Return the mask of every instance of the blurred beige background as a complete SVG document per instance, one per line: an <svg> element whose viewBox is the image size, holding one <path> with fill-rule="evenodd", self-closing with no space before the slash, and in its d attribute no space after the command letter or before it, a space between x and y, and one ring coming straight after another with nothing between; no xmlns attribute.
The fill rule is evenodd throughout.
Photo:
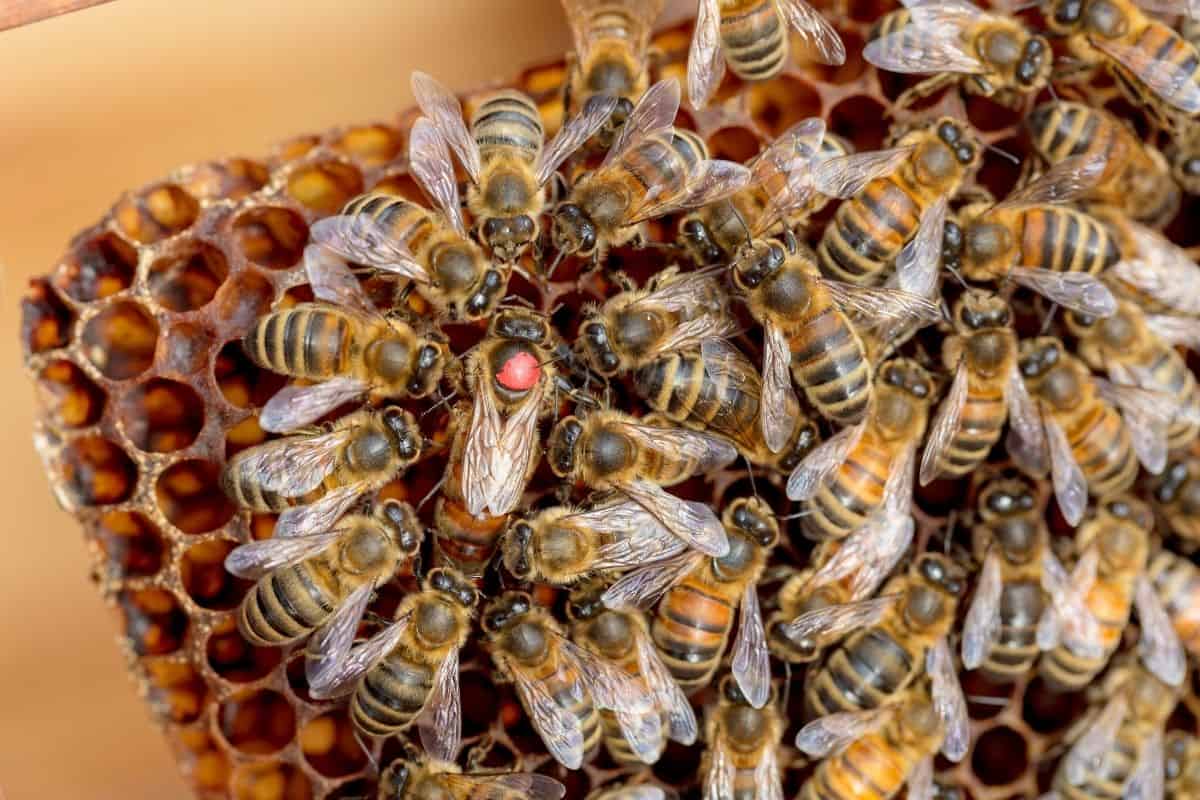
<svg viewBox="0 0 1200 800"><path fill-rule="evenodd" d="M54 505L29 440L34 396L21 365L15 308L28 276L48 272L73 232L95 222L124 189L142 185L180 164L218 156L262 154L273 141L339 124L383 118L410 102L407 76L415 68L427 69L452 87L467 88L563 53L569 39L557 0L212 0L184 3L167 0L117 0L99 7L0 34L0 259L5 280L0 358L6 424L0 427L0 514L9 522L0 536L0 795L12 800L32 798L175 798L187 795L165 746L126 677L114 644L116 624L87 580L88 561L75 523Z"/></svg>

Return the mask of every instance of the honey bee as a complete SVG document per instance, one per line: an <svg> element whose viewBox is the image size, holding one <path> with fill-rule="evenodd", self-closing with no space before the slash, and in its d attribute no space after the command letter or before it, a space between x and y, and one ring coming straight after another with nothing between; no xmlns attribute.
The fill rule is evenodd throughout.
<svg viewBox="0 0 1200 800"><path fill-rule="evenodd" d="M567 114L578 115L597 98L615 97L616 105L596 137L596 143L603 149L610 147L635 104L649 88L648 47L653 24L662 10L666 0L563 0L564 11L572 31L574 48L568 59L568 73L564 86L564 106Z"/></svg>
<svg viewBox="0 0 1200 800"><path fill-rule="evenodd" d="M1160 525L1176 536L1190 543L1200 542L1200 460L1186 456L1171 461L1151 488L1152 496L1155 503Z"/></svg>
<svg viewBox="0 0 1200 800"><path fill-rule="evenodd" d="M413 415L399 408L391 407L378 411L364 409L338 419L328 432L302 432L262 444L236 454L225 466L221 476L222 489L236 504L251 511L280 513L273 534L279 539L332 530L333 524L359 499L394 479L419 458L424 442Z"/></svg>
<svg viewBox="0 0 1200 800"><path fill-rule="evenodd" d="M1114 265L1105 276L1113 290L1122 296L1137 303L1148 315L1147 320L1158 335L1170 342L1198 349L1196 326L1189 323L1181 326L1176 317L1200 317L1200 300L1191 289L1200 279L1200 268L1183 249L1171 242L1162 234L1132 220L1123 214L1098 208L1096 213L1117 237L1123 258Z"/></svg>
<svg viewBox="0 0 1200 800"><path fill-rule="evenodd" d="M1169 616L1176 634L1189 654L1200 659L1200 570L1187 558L1177 555L1169 550L1161 549L1153 556L1147 569L1148 576L1153 583L1162 604Z"/></svg>
<svg viewBox="0 0 1200 800"><path fill-rule="evenodd" d="M776 410L791 423L771 449L764 439L758 417L767 410L761 402L763 380L746 356L722 338L733 334L736 322L729 312L726 298L713 276L705 272L681 274L671 267L658 274L640 291L628 285L627 290L607 301L600 309L587 312L580 328L580 342L585 358L600 375L607 377L633 369L635 389L648 405L676 423L725 436L752 462L789 470L816 443L815 427L804 420L796 399Z"/></svg>
<svg viewBox="0 0 1200 800"><path fill-rule="evenodd" d="M315 296L329 304L311 303L273 312L261 317L243 341L243 349L255 364L292 377L321 381L313 386L286 386L269 399L258 422L265 431L285 432L310 424L338 406L369 394L376 399L421 398L435 390L451 357L443 336L419 334L411 325L395 317L386 317L372 304L344 263L316 245L305 250L305 263Z"/></svg>
<svg viewBox="0 0 1200 800"><path fill-rule="evenodd" d="M841 539L862 527L878 512L910 497L915 450L924 434L929 406L932 400L933 384L927 372L913 360L893 359L880 367L875 378L873 403L867 416L861 423L844 429L813 451L789 476L787 494L789 498L806 503L806 513L801 519L801 529L807 537L818 539Z"/></svg>
<svg viewBox="0 0 1200 800"><path fill-rule="evenodd" d="M700 763L703 776L702 791L704 800L778 800L784 796L778 750L786 723L773 702L756 706L749 702L736 681L726 675L718 686L718 701L706 720L706 741L708 745Z"/></svg>
<svg viewBox="0 0 1200 800"><path fill-rule="evenodd" d="M1166 147L1165 152L1170 165L1171 176L1186 193L1194 195L1200 194L1200 123L1192 121L1182 127L1181 131L1177 133Z"/></svg>
<svg viewBox="0 0 1200 800"><path fill-rule="evenodd" d="M551 142L544 143L545 134L537 107L528 96L514 90L502 90L483 97L472 116L469 129L465 123L461 105L453 93L424 72L413 73L412 88L419 107L460 160L470 181L466 199L480 239L499 260L514 263L539 234L539 221L546 201L544 188L561 164L608 121L617 101L612 97L598 96L581 109L580 113L567 119ZM428 160L413 163L414 169L428 170L423 180L428 185L454 178L452 165L430 163L436 155L428 152ZM445 187L446 197L457 189Z"/></svg>
<svg viewBox="0 0 1200 800"><path fill-rule="evenodd" d="M830 23L804 0L699 0L696 21L688 59L688 89L690 104L697 110L703 108L721 83L726 65L741 79L747 81L765 81L777 75L788 65L792 31L802 38L807 56L826 64L839 65L845 63L845 48L840 36Z"/></svg>
<svg viewBox="0 0 1200 800"><path fill-rule="evenodd" d="M604 593L603 602L612 609L638 608L663 595L651 625L651 635L664 662L681 688L689 694L709 684L719 665L732 629L735 613L739 613L738 635L733 648L732 673L742 695L756 709L766 704L770 690L769 652L764 631L756 585L771 549L778 542L779 526L768 506L758 498L738 498L726 507L722 521L728 536L728 552L720 557L691 552L658 562L623 576Z"/></svg>
<svg viewBox="0 0 1200 800"><path fill-rule="evenodd" d="M1096 182L1081 195L1081 199L1097 204L1115 207L1131 217L1151 225L1162 225L1175 216L1180 204L1180 191L1171 178L1169 165L1161 152L1141 140L1130 126L1103 109L1076 102L1056 101L1037 106L1025 119L1036 151L1049 163L1058 163L1072 157L1093 155L1104 160L1105 165Z"/></svg>
<svg viewBox="0 0 1200 800"><path fill-rule="evenodd" d="M238 627L245 639L258 646L286 645L303 638L322 626L357 625L374 590L391 579L401 565L417 556L425 533L411 506L393 499L377 504L372 513L342 517L334 529L301 536L277 537L248 543L235 548L226 559L226 568L233 574L258 581L243 600L238 613Z"/></svg>
<svg viewBox="0 0 1200 800"><path fill-rule="evenodd" d="M694 133L672 127L679 104L679 83L673 79L659 82L647 90L630 113L599 168L578 178L565 202L555 209L551 236L560 258L566 255L591 256L597 261L612 247L640 241L643 222L676 211L699 207L735 194L749 181L749 170L737 163L710 159L705 143Z"/></svg>
<svg viewBox="0 0 1200 800"><path fill-rule="evenodd" d="M578 769L586 756L596 751L602 734L599 710L610 710L622 715L643 716L651 709L650 698L644 686L633 676L601 660L564 637L559 625L546 610L535 607L527 593L507 592L494 600L484 609L482 627L491 644L493 657L502 673L513 681L528 717L552 756L569 769Z"/></svg>
<svg viewBox="0 0 1200 800"><path fill-rule="evenodd" d="M1182 681L1187 664L1182 646L1146 572L1153 518L1148 506L1130 496L1116 494L1099 503L1094 516L1076 531L1076 549L1081 556L1068 581L1084 602L1068 615L1051 608L1039 623L1038 643L1047 653L1040 663L1040 674L1052 685L1072 691L1087 686L1104 668L1119 645L1132 610L1136 607L1140 625L1139 653L1147 668L1163 681L1175 687Z"/></svg>
<svg viewBox="0 0 1200 800"><path fill-rule="evenodd" d="M651 699L652 710L641 719L620 716L610 711L601 711L605 746L616 763L624 765L657 762L668 738L690 746L697 738L697 722L690 704L655 650L643 612L635 610L607 609L600 600L606 584L593 580L581 584L571 592L567 608L568 617L572 623L572 635L577 644L642 681Z"/></svg>
<svg viewBox="0 0 1200 800"><path fill-rule="evenodd" d="M930 278L912 275L916 264L926 269L931 243L940 249L947 199L955 195L966 176L980 164L980 145L973 133L952 118L943 117L926 126L909 131L898 139L895 147L876 153L873 159L847 170L847 159L832 159L814 168L813 184L823 195L849 200L840 205L833 220L825 229L817 249L818 263L824 276L858 284L880 284L885 269L896 262L899 288L914 292L918 284L928 285Z"/></svg>
<svg viewBox="0 0 1200 800"><path fill-rule="evenodd" d="M1143 104L1166 124L1183 117L1195 118L1200 112L1200 56L1195 47L1166 24L1148 15L1132 0L1047 0L1044 11L1049 31L1054 35L1065 36L1072 55L1086 66L1104 65L1131 101ZM1156 5L1172 13L1187 14L1187 2L1167 0Z"/></svg>
<svg viewBox="0 0 1200 800"><path fill-rule="evenodd" d="M672 534L700 552L719 557L729 552L729 543L720 521L707 504L682 500L664 491L662 487L723 467L736 457L736 450L721 439L702 433L660 424L650 424L614 410L596 411L584 418L569 416L559 421L552 431L546 447L547 458L555 474L600 491L613 490L644 507Z"/></svg>
<svg viewBox="0 0 1200 800"><path fill-rule="evenodd" d="M446 143L432 121L421 117L412 126L409 139L409 161L412 173L439 210L435 213L405 198L379 192L366 193L350 201L340 214L319 220L310 230L312 241L328 251L321 259L327 263L333 255L412 282L432 305L454 321L471 321L489 317L505 296L511 269L492 263L469 236L463 218L458 188Z"/></svg>
<svg viewBox="0 0 1200 800"><path fill-rule="evenodd" d="M379 780L377 800L560 800L566 793L565 787L554 778L537 773L501 772L477 772L463 774L457 764L430 759L417 761L395 760L382 773Z"/></svg>
<svg viewBox="0 0 1200 800"><path fill-rule="evenodd" d="M353 691L348 712L356 730L368 737L388 737L416 723L425 752L440 761L454 761L461 745L461 701L459 689L459 651L469 635L471 618L478 596L473 586L457 571L440 568L432 570L422 582L422 591L407 595L397 609L392 623L362 644L351 648L358 625L350 625L330 635L305 664L310 695L323 700Z"/></svg>
<svg viewBox="0 0 1200 800"><path fill-rule="evenodd" d="M1016 18L985 12L966 0L932 3L921 0L902 0L905 8L889 13L876 23L863 54L865 60L881 69L901 73L934 74L902 94L896 101L897 107L904 108L917 98L931 95L950 85L959 84L968 92L1014 105L1023 97L1033 96L1047 86L1053 64L1053 54L1046 37L1031 34Z"/></svg>

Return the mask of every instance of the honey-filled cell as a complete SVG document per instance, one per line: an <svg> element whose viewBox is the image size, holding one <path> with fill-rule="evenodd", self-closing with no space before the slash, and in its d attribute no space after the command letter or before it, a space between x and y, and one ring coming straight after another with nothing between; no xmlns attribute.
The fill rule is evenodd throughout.
<svg viewBox="0 0 1200 800"><path fill-rule="evenodd" d="M296 715L287 698L277 692L268 690L260 690L237 693L220 704L217 713L218 726L222 736L231 746L241 753L249 755L264 755L275 752L288 745L296 734Z"/></svg>
<svg viewBox="0 0 1200 800"><path fill-rule="evenodd" d="M294 170L288 177L287 190L291 197L311 211L324 215L337 212L353 197L362 192L362 177L354 167L340 162L326 161L305 165Z"/></svg>
<svg viewBox="0 0 1200 800"><path fill-rule="evenodd" d="M181 647L189 625L187 614L173 594L161 588L122 592L118 598L118 607L124 619L124 632L134 651L140 656L159 656L173 653Z"/></svg>
<svg viewBox="0 0 1200 800"><path fill-rule="evenodd" d="M122 380L135 377L146 371L152 365L160 328L152 315L139 304L127 301L121 301L108 306L86 323L81 337L86 357L104 376L113 380Z"/></svg>
<svg viewBox="0 0 1200 800"><path fill-rule="evenodd" d="M106 393L79 367L71 361L63 359L49 362L38 375L37 384L43 408L50 419L60 427L67 429L87 427L97 422L103 413L106 402Z"/></svg>
<svg viewBox="0 0 1200 800"><path fill-rule="evenodd" d="M162 567L166 545L161 533L153 523L140 513L128 511L110 511L101 516L97 524L96 535L105 557L108 569L118 578L148 577L157 574Z"/></svg>
<svg viewBox="0 0 1200 800"><path fill-rule="evenodd" d="M124 235L143 244L151 244L186 230L194 223L199 213L199 202L180 187L173 184L165 184L142 191L128 194L113 208L113 217Z"/></svg>

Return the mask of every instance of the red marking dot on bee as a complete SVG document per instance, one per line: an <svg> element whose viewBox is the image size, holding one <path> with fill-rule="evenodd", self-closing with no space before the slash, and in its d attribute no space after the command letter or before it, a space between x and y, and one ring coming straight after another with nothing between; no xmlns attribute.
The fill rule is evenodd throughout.
<svg viewBox="0 0 1200 800"><path fill-rule="evenodd" d="M503 387L513 391L526 391L534 387L540 378L541 368L536 358L528 352L518 352L509 358L497 373L496 378Z"/></svg>

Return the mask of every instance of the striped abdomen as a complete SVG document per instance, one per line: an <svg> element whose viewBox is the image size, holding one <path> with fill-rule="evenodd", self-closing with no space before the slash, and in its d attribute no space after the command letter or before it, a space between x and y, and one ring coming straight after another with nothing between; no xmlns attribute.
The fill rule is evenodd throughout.
<svg viewBox="0 0 1200 800"><path fill-rule="evenodd" d="M396 648L376 666L366 673L355 692L350 703L350 714L356 728L367 736L383 737L393 734L412 722L424 705L432 686L435 665L423 663L403 644Z"/></svg>
<svg viewBox="0 0 1200 800"><path fill-rule="evenodd" d="M669 454L634 445L637 449L637 465L634 474L662 486L672 486L689 478L695 472L696 462L681 453Z"/></svg>
<svg viewBox="0 0 1200 800"><path fill-rule="evenodd" d="M314 379L327 379L349 370L352 350L355 346L353 324L346 315L329 307L312 304L304 304L295 308L273 312L261 318L244 339L244 350L254 363L270 370L295 377Z"/></svg>
<svg viewBox="0 0 1200 800"><path fill-rule="evenodd" d="M1169 26L1157 20L1145 18L1145 23L1131 41L1122 42L1131 54L1128 60L1133 66L1132 70L1110 58L1108 62L1110 70L1132 102L1146 104L1168 128L1173 120L1182 117L1196 118L1198 114L1186 112L1158 97L1137 75L1159 72L1166 68L1157 64L1168 65L1175 74L1187 76L1187 83L1200 84L1200 54L1196 47Z"/></svg>
<svg viewBox="0 0 1200 800"><path fill-rule="evenodd" d="M668 197L684 188L688 177L697 164L708 158L707 146L697 135L687 130L673 128L643 139L621 157L620 162L627 184L632 184L635 198L642 199L652 188L661 187L662 197Z"/></svg>
<svg viewBox="0 0 1200 800"><path fill-rule="evenodd" d="M341 485L340 470L334 470L325 480L312 491L300 497L290 497L263 488L261 479L253 470L246 459L239 458L240 454L227 463L221 475L221 483L224 491L238 506L257 512L281 512L294 506L310 504L324 496L326 492Z"/></svg>
<svg viewBox="0 0 1200 800"><path fill-rule="evenodd" d="M863 418L871 397L872 371L861 339L844 314L833 304L820 286L813 281L812 298L804 318L795 322L783 321L780 327L790 346L792 374L797 385L803 388L806 396L822 415L842 425L854 424Z"/></svg>
<svg viewBox="0 0 1200 800"><path fill-rule="evenodd" d="M550 651L540 664L526 670L530 678L541 683L560 707L575 716L579 721L584 745L583 749L585 762L597 751L602 735L602 730L599 713L580 673L567 659L560 657L555 649ZM576 692L582 698L576 700Z"/></svg>
<svg viewBox="0 0 1200 800"><path fill-rule="evenodd" d="M875 731L858 738L843 750L821 761L815 773L807 780L798 796L798 800L885 800L894 796L903 786L916 763L909 757L908 749L900 749L890 742L884 731Z"/></svg>
<svg viewBox="0 0 1200 800"><path fill-rule="evenodd" d="M690 693L708 685L719 664L733 624L735 608L729 601L693 573L668 591L661 601L651 626L652 637L666 666L684 691ZM700 570L709 569L706 563Z"/></svg>
<svg viewBox="0 0 1200 800"><path fill-rule="evenodd" d="M1019 231L1020 250L1015 263L1022 266L1035 267L1063 272L1071 271L1099 274L1120 260L1120 253L1108 229L1092 216L1064 206L1033 206L1016 212L1013 228Z"/></svg>
<svg viewBox="0 0 1200 800"><path fill-rule="evenodd" d="M1057 163L1070 157L1091 154L1103 155L1107 160L1117 145L1116 129L1111 125L1102 124L1108 121L1100 112L1086 105L1061 101L1042 105L1034 110L1027 119L1027 124L1032 132L1035 146L1048 162Z"/></svg>
<svg viewBox="0 0 1200 800"><path fill-rule="evenodd" d="M962 476L973 470L985 459L999 438L1006 419L1005 376L1000 375L998 380L977 375L974 371L968 371L968 389L957 432L938 460L939 472L946 476Z"/></svg>
<svg viewBox="0 0 1200 800"><path fill-rule="evenodd" d="M1200 657L1200 571L1187 559L1165 550L1152 557L1147 573L1154 584L1158 595L1171 618L1176 632L1186 648L1195 657Z"/></svg>
<svg viewBox="0 0 1200 800"><path fill-rule="evenodd" d="M831 224L827 225L817 249L819 267L826 277L861 284L877 283L882 273L893 261L905 244L916 233L924 207L922 203L891 176L870 182L860 194L840 205Z"/></svg>
<svg viewBox="0 0 1200 800"><path fill-rule="evenodd" d="M1083 780L1074 786L1066 775L1065 758L1061 763L1054 776L1052 788L1064 800L1119 800L1125 796L1125 785L1134 770L1138 755L1146 739L1146 732L1138 726L1126 724L1118 732L1115 743L1098 758L1095 763L1086 766Z"/></svg>
<svg viewBox="0 0 1200 800"><path fill-rule="evenodd" d="M278 646L301 639L325 622L336 609L339 597L344 596L338 588L342 580L331 573L324 559L311 559L297 564L280 568L259 580L245 597L239 609L238 622L242 634L252 643L259 646Z"/></svg>
<svg viewBox="0 0 1200 800"><path fill-rule="evenodd" d="M801 528L805 535L814 539L840 539L862 526L869 515L881 505L885 486L892 469L897 447L880 439L869 425L845 460L831 475L807 504L806 515L801 518Z"/></svg>
<svg viewBox="0 0 1200 800"><path fill-rule="evenodd" d="M341 213L345 215L362 214L376 223L392 238L405 242L407 249L415 255L421 252L436 229L433 217L425 208L404 198L380 192L372 192L360 196L350 201Z"/></svg>
<svg viewBox="0 0 1200 800"><path fill-rule="evenodd" d="M806 687L806 714L813 718L837 712L878 708L911 683L924 669L924 656L917 657L901 644L889 625L885 624L854 633L844 644L830 655L822 669L810 678Z"/></svg>
<svg viewBox="0 0 1200 800"><path fill-rule="evenodd" d="M485 164L492 158L499 155L512 154L528 162L534 162L541 150L545 135L540 116L536 107L527 95L513 90L503 90L488 96L475 111L471 119L471 131L480 152L481 159Z"/></svg>
<svg viewBox="0 0 1200 800"><path fill-rule="evenodd" d="M1036 577L1021 580L1006 581L1002 589L1000 605L1000 632L980 668L985 675L997 683L1009 683L1017 681L1029 671L1040 652L1036 640L1036 630L1045 602L1040 582Z"/></svg>
<svg viewBox="0 0 1200 800"><path fill-rule="evenodd" d="M725 59L731 71L743 80L758 81L769 79L780 73L786 64L789 52L788 28L777 7L775 0L727 0L721 4L720 32Z"/></svg>
<svg viewBox="0 0 1200 800"><path fill-rule="evenodd" d="M480 576L495 552L499 538L508 521L508 515L473 517L465 507L465 497L462 487L462 451L465 429L458 436L447 467L448 474L442 492L435 505L435 552L438 564L447 563L469 576Z"/></svg>
<svg viewBox="0 0 1200 800"><path fill-rule="evenodd" d="M1137 474L1138 466L1129 431L1119 413L1103 400L1094 397L1091 403L1082 403L1083 407L1067 413L1055 412L1056 420L1065 432L1073 454L1087 480L1090 492L1096 496L1125 491L1131 486Z"/></svg>
<svg viewBox="0 0 1200 800"><path fill-rule="evenodd" d="M1109 575L1100 574L1086 598L1086 605L1100 624L1100 644L1104 654L1096 658L1080 656L1062 645L1047 653L1040 665L1043 676L1052 683L1069 690L1081 689L1089 684L1092 680L1106 665L1111 655L1120 644L1122 635L1128 624L1133 600L1133 576Z"/></svg>
<svg viewBox="0 0 1200 800"><path fill-rule="evenodd" d="M1200 396L1195 377L1180 354L1156 337L1151 345L1141 352L1138 366L1145 377L1138 382L1144 388L1164 393L1174 398L1179 412L1167 429L1168 443L1171 450L1186 446L1193 441L1200 430L1200 423L1191 420L1200 419Z"/></svg>

